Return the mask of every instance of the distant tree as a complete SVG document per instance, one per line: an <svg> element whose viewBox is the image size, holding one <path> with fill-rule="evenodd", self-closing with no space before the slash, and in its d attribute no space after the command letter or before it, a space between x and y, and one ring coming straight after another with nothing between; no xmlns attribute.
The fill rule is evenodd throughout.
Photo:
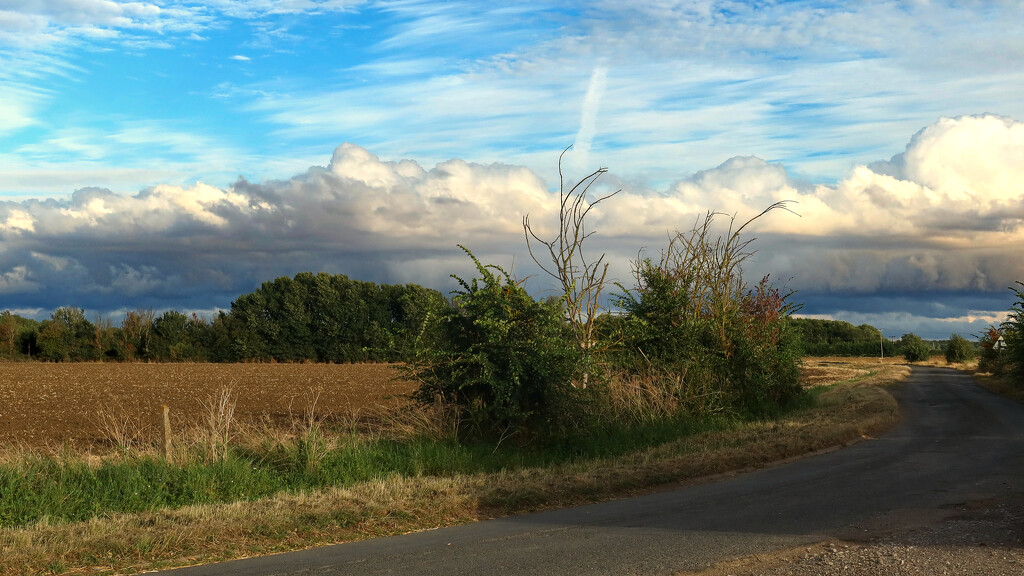
<svg viewBox="0 0 1024 576"><path fill-rule="evenodd" d="M791 318L790 322L799 334L803 343L804 353L811 356L877 356L881 354L888 356L895 356L895 346L891 341L882 338L882 333L878 328L865 324L855 326L848 322L835 320L804 318Z"/></svg>
<svg viewBox="0 0 1024 576"><path fill-rule="evenodd" d="M168 310L153 321L152 341L150 352L152 358L162 361L178 362L183 361L200 361L205 359L205 348L203 342L207 328L206 323L196 315L188 316L178 311Z"/></svg>
<svg viewBox="0 0 1024 576"><path fill-rule="evenodd" d="M231 318L237 322L232 325L231 341L237 358L288 361L314 360L324 362L386 361L406 359L412 352L412 344L431 310L441 310L448 301L438 292L414 285L385 285L353 280L343 275L303 272L292 278L283 277L263 284L257 291L241 296L232 303Z"/></svg>
<svg viewBox="0 0 1024 576"><path fill-rule="evenodd" d="M953 334L949 340L945 350L945 357L948 363L963 363L974 359L975 355L975 347L967 340L958 334Z"/></svg>
<svg viewBox="0 0 1024 576"><path fill-rule="evenodd" d="M903 334L900 340L899 348L906 360L910 362L923 361L929 359L931 354L931 347L921 338L913 333Z"/></svg>
<svg viewBox="0 0 1024 576"><path fill-rule="evenodd" d="M202 343L209 361L214 362L235 362L240 360L254 358L247 353L244 342L249 339L241 334L246 330L243 322L235 316L221 311L214 318L205 331Z"/></svg>
<svg viewBox="0 0 1024 576"><path fill-rule="evenodd" d="M60 307L53 312L50 319L46 320L41 324L37 341L40 358L53 361L72 361L95 360L99 358L99 352L94 344L95 328L93 324L86 319L83 310L71 307Z"/></svg>
<svg viewBox="0 0 1024 576"><path fill-rule="evenodd" d="M0 316L0 356L11 357L17 352L17 333L18 324L17 317L8 311L4 311Z"/></svg>
<svg viewBox="0 0 1024 576"><path fill-rule="evenodd" d="M153 310L146 310L139 309L127 312L121 326L121 333L120 347L124 360L131 361L146 359L150 357L150 346L152 338L153 319L155 315Z"/></svg>
<svg viewBox="0 0 1024 576"><path fill-rule="evenodd" d="M109 318L101 317L97 317L94 323L94 332L92 340L92 344L100 358L111 360L124 360L122 349L122 334L120 328L114 326Z"/></svg>

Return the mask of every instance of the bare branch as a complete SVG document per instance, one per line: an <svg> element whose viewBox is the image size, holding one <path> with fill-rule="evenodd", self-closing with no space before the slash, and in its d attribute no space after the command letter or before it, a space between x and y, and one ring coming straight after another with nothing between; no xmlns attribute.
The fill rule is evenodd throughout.
<svg viewBox="0 0 1024 576"><path fill-rule="evenodd" d="M587 194L601 176L607 172L607 168L601 168L584 177L567 190L562 160L571 145L563 150L559 157L559 219L557 236L547 241L540 237L533 229L528 215L522 220L529 254L541 270L558 281L563 292L566 319L573 328L581 347L588 350L594 343L594 322L600 309L599 299L608 273L608 264L604 262L604 253L594 261L588 261L583 252L583 242L597 232L586 228L586 217L595 206L619 193L621 190L603 195L591 201L587 201ZM534 243L547 248L547 258L539 258L534 249ZM550 263L541 262L550 259Z"/></svg>

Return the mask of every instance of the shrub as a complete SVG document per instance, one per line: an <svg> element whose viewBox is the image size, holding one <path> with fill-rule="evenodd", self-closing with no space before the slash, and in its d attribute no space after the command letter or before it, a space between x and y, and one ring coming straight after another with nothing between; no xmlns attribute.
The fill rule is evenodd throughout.
<svg viewBox="0 0 1024 576"><path fill-rule="evenodd" d="M979 360L978 369L983 372L989 372L996 375L1000 375L1006 372L1006 360L999 346L1003 333L1001 329L990 325L986 331L979 336L981 351Z"/></svg>
<svg viewBox="0 0 1024 576"><path fill-rule="evenodd" d="M1007 367L1013 379L1018 386L1024 387L1024 292L1016 288L1011 288L1017 298L1011 308L1008 318L1003 324L1003 332L1006 345L1006 349L1003 353L1006 357ZM1017 282L1023 288L1024 283Z"/></svg>
<svg viewBox="0 0 1024 576"><path fill-rule="evenodd" d="M959 335L955 334L950 338L945 351L945 357L948 363L963 363L974 359L975 355L975 350L973 345L966 339Z"/></svg>
<svg viewBox="0 0 1024 576"><path fill-rule="evenodd" d="M777 204L737 228L733 220L726 235L718 236L713 232L716 213L710 213L687 233L677 233L657 263L648 258L634 262L635 287L622 293L617 303L626 314L624 320L606 325L618 328L619 353L617 359L618 368L654 379L678 398L681 411L705 412L729 409L748 414L764 414L791 403L801 395L799 383L799 338L787 320L796 307L788 302L789 294L783 294L765 278L753 289L748 291L741 272L741 263L752 254L750 239L742 239L740 234L747 225L775 208L784 208L785 204Z"/></svg>
<svg viewBox="0 0 1024 576"><path fill-rule="evenodd" d="M551 434L572 425L573 416L580 412L574 402L579 396L572 383L582 372L582 352L563 317L560 302L542 302L534 299L500 267L483 264L463 247L474 263L480 276L468 282L453 275L463 288L455 294L450 308L429 320L409 372L421 383L414 397L422 403L432 403L439 399L458 408L462 417L462 431L484 437L506 438L514 434L524 438Z"/></svg>
<svg viewBox="0 0 1024 576"><path fill-rule="evenodd" d="M899 349L901 350L904 357L908 362L912 362L928 360L931 354L931 349L920 337L912 333L908 333L901 336Z"/></svg>

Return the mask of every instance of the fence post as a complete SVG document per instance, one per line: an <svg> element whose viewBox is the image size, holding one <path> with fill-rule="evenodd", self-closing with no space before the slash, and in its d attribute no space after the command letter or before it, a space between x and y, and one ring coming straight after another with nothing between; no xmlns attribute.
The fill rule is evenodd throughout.
<svg viewBox="0 0 1024 576"><path fill-rule="evenodd" d="M169 462L172 460L172 450L171 431L169 414L170 410L168 405L164 404L163 407L163 454L165 459Z"/></svg>

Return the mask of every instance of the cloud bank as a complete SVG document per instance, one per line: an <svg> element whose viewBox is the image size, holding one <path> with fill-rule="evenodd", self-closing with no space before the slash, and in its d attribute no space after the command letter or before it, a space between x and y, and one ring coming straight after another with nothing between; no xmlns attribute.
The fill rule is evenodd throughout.
<svg viewBox="0 0 1024 576"><path fill-rule="evenodd" d="M448 274L471 272L456 243L466 244L486 260L514 268L521 277L536 272L526 253L521 225L523 214L549 235L557 218L557 192L525 166L471 163L456 158L427 169L412 160L385 161L355 144L342 144L328 162L285 180L252 182L242 179L225 188L200 183L190 186L157 186L129 196L98 188L78 189L68 200L38 199L0 203L0 308L48 310L70 304L102 313L137 307L192 309L226 307L232 298L278 276L307 270L346 273L355 278L385 282L415 282L445 290L452 288ZM628 281L628 263L641 247L657 252L673 229L686 229L709 209L746 220L777 200L795 200L800 217L776 211L753 228L759 250L748 271L752 278L768 272L795 288L808 314L873 319L894 334L903 325L942 334L977 331L1009 307L1008 286L1024 276L1019 247L1024 245L1024 123L996 115L943 118L912 136L904 152L888 160L857 168L835 185L805 183L791 177L783 166L752 157L736 157L655 191L623 185L623 192L593 211L593 250L607 251L618 279ZM540 276L529 284L536 292L546 288ZM604 186L621 185L611 173Z"/></svg>

